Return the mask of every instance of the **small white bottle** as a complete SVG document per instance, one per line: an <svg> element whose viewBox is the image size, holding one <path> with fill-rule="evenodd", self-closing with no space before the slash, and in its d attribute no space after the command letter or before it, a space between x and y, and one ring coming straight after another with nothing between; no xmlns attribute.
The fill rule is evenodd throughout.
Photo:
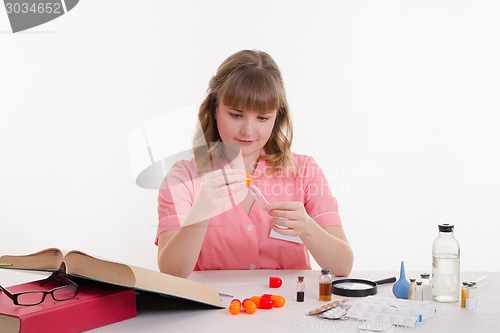
<svg viewBox="0 0 500 333"><path fill-rule="evenodd" d="M422 285L422 300L425 301L431 301L432 299L432 285L430 279L430 274L428 273L422 273L421 275L420 273Z"/></svg>
<svg viewBox="0 0 500 333"><path fill-rule="evenodd" d="M416 285L415 300L419 301L423 301L423 293L422 282L420 281L416 281Z"/></svg>
<svg viewBox="0 0 500 333"><path fill-rule="evenodd" d="M470 310L474 310L477 309L477 286L475 282L471 282L467 283L468 291L466 303L466 309Z"/></svg>

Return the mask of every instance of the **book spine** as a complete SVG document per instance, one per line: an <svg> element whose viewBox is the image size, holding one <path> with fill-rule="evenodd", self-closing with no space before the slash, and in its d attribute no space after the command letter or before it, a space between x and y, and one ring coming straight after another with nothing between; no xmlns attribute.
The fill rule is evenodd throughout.
<svg viewBox="0 0 500 333"><path fill-rule="evenodd" d="M20 333L49 333L58 332L77 333L131 318L136 317L136 307L135 292L132 288L121 292L108 295L104 297L98 296L90 298L78 303L78 306L56 308L52 311L48 309L41 314L34 314L21 318Z"/></svg>

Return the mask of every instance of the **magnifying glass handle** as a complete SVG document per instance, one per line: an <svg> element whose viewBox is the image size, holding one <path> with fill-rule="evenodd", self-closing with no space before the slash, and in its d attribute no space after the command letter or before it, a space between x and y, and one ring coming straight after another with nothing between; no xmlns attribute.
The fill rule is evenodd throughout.
<svg viewBox="0 0 500 333"><path fill-rule="evenodd" d="M396 277L390 277L392 278L381 279L383 280L373 281L378 285L385 284L389 283L396 282Z"/></svg>

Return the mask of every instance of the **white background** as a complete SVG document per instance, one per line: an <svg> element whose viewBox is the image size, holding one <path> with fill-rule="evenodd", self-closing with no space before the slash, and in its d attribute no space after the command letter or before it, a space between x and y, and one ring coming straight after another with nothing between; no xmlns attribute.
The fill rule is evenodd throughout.
<svg viewBox="0 0 500 333"><path fill-rule="evenodd" d="M462 249L462 270L500 270L498 239L500 170L498 117L500 81L500 1L238 1L230 0L192 1L112 1L84 0L63 17L24 32L12 34L4 6L0 8L0 253L30 253L49 246L82 250L100 256L156 270L156 191L137 188L129 157L128 136L141 123L175 109L200 101L216 68L227 56L241 49L261 49L271 54L280 66L285 80L295 128L294 151L314 156L325 171L337 197L344 226L355 253L354 270L398 270L402 259L408 270L431 271L431 249L439 223L453 223Z"/></svg>

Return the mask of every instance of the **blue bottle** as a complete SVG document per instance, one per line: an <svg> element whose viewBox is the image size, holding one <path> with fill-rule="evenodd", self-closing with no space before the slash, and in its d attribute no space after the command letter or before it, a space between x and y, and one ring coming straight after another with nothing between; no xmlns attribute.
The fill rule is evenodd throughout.
<svg viewBox="0 0 500 333"><path fill-rule="evenodd" d="M393 286L392 290L395 297L401 299L408 299L409 282L406 278L405 274L404 261L401 261L400 274L400 276L398 280Z"/></svg>

